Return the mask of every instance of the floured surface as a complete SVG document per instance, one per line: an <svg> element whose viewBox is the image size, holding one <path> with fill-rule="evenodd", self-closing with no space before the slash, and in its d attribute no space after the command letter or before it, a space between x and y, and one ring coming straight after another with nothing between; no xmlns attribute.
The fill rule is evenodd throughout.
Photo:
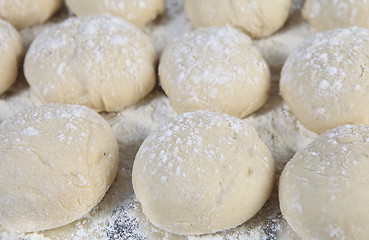
<svg viewBox="0 0 369 240"><path fill-rule="evenodd" d="M119 141L120 153L120 164L117 177L111 188L100 204L82 219L64 227L36 234L18 234L8 233L0 227L0 239L143 239L272 239L299 239L283 219L279 210L278 197L276 191L259 213L247 222L236 228L216 234L200 236L180 236L167 233L156 228L147 221L134 197L131 182L131 171L134 158L139 147L148 134L156 129L170 118L177 115L171 107L169 101L160 88L156 88L150 95L137 104L117 113L102 114L112 126ZM273 36L255 41L255 46L259 49L269 65L272 73L272 92L266 104L260 110L243 120L255 128L270 149L276 162L278 177L287 161L300 149L315 138L316 134L309 132L297 121L279 95L278 85L280 72L284 62L288 55L301 41L315 33L313 29L301 19L299 10L292 13L286 26ZM181 0L168 0L167 5L168 9L165 15L146 27L145 31L151 35L158 53L161 53L165 45L175 36L181 36L192 29L191 25L186 18ZM1 121L19 111L41 102L30 90L21 73L16 84L0 98L0 117ZM56 22L68 17L68 11L65 9L45 25L22 30L23 41L26 47L40 31ZM301 7L302 1L298 0L294 4L295 9Z"/></svg>

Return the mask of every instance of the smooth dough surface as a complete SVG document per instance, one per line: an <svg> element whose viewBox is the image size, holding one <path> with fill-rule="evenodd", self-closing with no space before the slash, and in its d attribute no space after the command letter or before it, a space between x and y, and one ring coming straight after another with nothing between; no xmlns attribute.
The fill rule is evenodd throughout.
<svg viewBox="0 0 369 240"><path fill-rule="evenodd" d="M345 125L329 131L319 137L304 149L296 154L287 164L280 177L279 192L280 204L283 215L293 229L304 239L317 239L322 240L329 239L342 240L346 239L357 240L366 239L369 235L369 211L368 207L369 195L369 127L362 125Z"/></svg>
<svg viewBox="0 0 369 240"><path fill-rule="evenodd" d="M255 111L263 105L269 96L270 88L270 73L268 65L256 48L252 46L252 41L248 36L230 27L210 27L198 29L192 32L187 33L184 37L175 39L174 41L166 46L160 60L159 71L160 82L162 87L169 98L174 109L180 113L201 110L212 110L221 111L239 117L244 117Z"/></svg>
<svg viewBox="0 0 369 240"><path fill-rule="evenodd" d="M281 72L280 87L281 94L283 98L297 118L307 128L318 133L322 133L337 126L347 124L369 124L369 109L367 105L369 101L369 60L366 53L369 49L369 30L357 27L349 27L351 28L338 29L320 33L305 41L296 48L290 55L286 61Z"/></svg>
<svg viewBox="0 0 369 240"><path fill-rule="evenodd" d="M118 111L140 100L152 90L156 81L156 73L155 69L156 59L156 52L150 39L138 28L120 18L108 16L87 16L89 17L70 18L65 21L46 30L36 37L27 53L24 66L25 76L33 91L42 99L47 102L55 102L84 105L98 111Z"/></svg>
<svg viewBox="0 0 369 240"><path fill-rule="evenodd" d="M4 93L5 91L9 89L11 85L15 82L18 72L18 66L20 59L23 54L23 47L21 38L19 34L9 23L5 21L0 19L0 94Z"/></svg>
<svg viewBox="0 0 369 240"><path fill-rule="evenodd" d="M352 26L369 27L369 18L367 17L369 13L369 0L344 0L346 1L338 0L306 0L302 12L303 16L312 26L321 31Z"/></svg>
<svg viewBox="0 0 369 240"><path fill-rule="evenodd" d="M205 111L198 111L180 115L169 121L155 132L149 135L140 148L134 162L132 176L134 190L137 198L141 204L145 215L156 226L170 232L187 235L211 233L238 226L256 214L268 199L274 186L274 160L269 150L259 137L256 131L241 120L223 113L217 113Z"/></svg>
<svg viewBox="0 0 369 240"><path fill-rule="evenodd" d="M46 21L50 17L61 7L63 0L0 0L0 17L10 22L15 28L20 29L39 23Z"/></svg>
<svg viewBox="0 0 369 240"><path fill-rule="evenodd" d="M194 25L195 27L222 26L229 25L240 28L247 32L250 36L258 38L269 36L283 26L287 19L292 5L293 0L200 0L184 0L186 13L188 17Z"/></svg>
<svg viewBox="0 0 369 240"><path fill-rule="evenodd" d="M166 7L166 0L108 0L110 1L102 0L66 0L66 3L70 10L78 16L92 15L103 14L109 14L114 16L121 17L130 22L136 25L141 26L155 19L156 17L164 12Z"/></svg>
<svg viewBox="0 0 369 240"><path fill-rule="evenodd" d="M92 110L83 106L58 104L46 104L26 110L4 121L0 125L0 185L0 224L9 230L25 232L39 231L58 227L69 223L81 217L95 206L102 198L114 179L118 168L119 153L117 141L110 126L102 117Z"/></svg>

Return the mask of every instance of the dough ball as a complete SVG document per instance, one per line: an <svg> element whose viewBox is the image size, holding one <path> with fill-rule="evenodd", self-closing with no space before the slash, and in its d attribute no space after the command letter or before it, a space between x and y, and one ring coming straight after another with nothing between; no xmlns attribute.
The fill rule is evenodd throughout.
<svg viewBox="0 0 369 240"><path fill-rule="evenodd" d="M109 14L115 16L121 17L130 22L136 25L141 26L155 19L156 17L164 12L166 7L166 0L108 0L110 1L102 0L66 0L66 3L70 10L78 16L90 15L105 14Z"/></svg>
<svg viewBox="0 0 369 240"><path fill-rule="evenodd" d="M222 26L229 25L240 28L247 32L251 36L257 38L268 36L275 32L283 26L287 19L292 5L293 0L213 0L184 0L185 8L188 17L195 27Z"/></svg>
<svg viewBox="0 0 369 240"><path fill-rule="evenodd" d="M364 28L352 27L344 29L338 29L318 34L304 42L295 49L288 58L281 72L280 89L283 98L299 121L309 129L318 133L322 133L337 126L347 124L369 124L369 110L368 106L369 98L369 94L367 94L369 87L369 60L366 54L369 48L369 30Z"/></svg>
<svg viewBox="0 0 369 240"><path fill-rule="evenodd" d="M0 17L10 22L15 28L20 29L36 24L44 22L56 12L61 6L63 1L61 0L0 0Z"/></svg>
<svg viewBox="0 0 369 240"><path fill-rule="evenodd" d="M36 37L27 53L24 66L25 76L33 91L45 102L55 102L84 105L98 111L118 111L140 100L152 90L155 84L156 78L155 64L156 60L156 52L150 39L143 32L133 25L119 18L107 16L93 16L89 17L71 18L46 30Z"/></svg>
<svg viewBox="0 0 369 240"><path fill-rule="evenodd" d="M0 124L0 181L0 224L11 230L26 232L39 231L58 227L69 223L81 217L95 206L102 198L114 179L117 171L119 157L117 140L109 124L97 113L83 106L56 104L46 104L22 112L5 121Z"/></svg>
<svg viewBox="0 0 369 240"><path fill-rule="evenodd" d="M211 27L207 28L202 28L186 34L182 39L176 39L165 48L160 61L159 69L159 73L161 85L171 102L174 109L179 113L188 112L199 110L212 110L221 111L239 117L244 117L250 114L262 106L268 98L270 89L270 72L267 64L256 48L252 46L251 39L247 36L230 27Z"/></svg>
<svg viewBox="0 0 369 240"><path fill-rule="evenodd" d="M352 26L369 27L369 20L368 16L369 12L369 1L365 0L352 0L348 1L336 0L306 0L302 12L303 16L312 26L321 31L332 29Z"/></svg>
<svg viewBox="0 0 369 240"><path fill-rule="evenodd" d="M0 94L4 93L5 91L9 89L11 85L15 82L18 72L18 66L21 57L23 53L23 47L21 38L18 32L7 22L0 19Z"/></svg>
<svg viewBox="0 0 369 240"><path fill-rule="evenodd" d="M222 113L216 113L204 111L198 111L177 116L149 136L141 146L134 161L132 177L135 194L142 206L143 211L149 220L158 227L170 232L187 235L211 233L235 227L246 221L259 211L269 197L274 186L274 160L269 150L259 137L255 130L239 119Z"/></svg>
<svg viewBox="0 0 369 240"><path fill-rule="evenodd" d="M369 127L362 125L345 125L329 131L319 137L312 143L293 157L284 169L280 178L279 191L280 204L283 215L293 229L304 239L367 239L369 235L369 211L368 207L369 197Z"/></svg>

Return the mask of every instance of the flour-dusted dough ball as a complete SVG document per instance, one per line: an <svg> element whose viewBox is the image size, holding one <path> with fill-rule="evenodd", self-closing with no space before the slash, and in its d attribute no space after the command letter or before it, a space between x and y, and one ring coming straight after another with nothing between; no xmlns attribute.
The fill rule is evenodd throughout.
<svg viewBox="0 0 369 240"><path fill-rule="evenodd" d="M348 239L367 239L369 235L369 210L368 206L369 198L369 127L362 125L345 125L329 131L319 137L312 143L293 157L284 169L280 178L279 191L280 204L283 215L293 229L304 239L335 239L339 240Z"/></svg>
<svg viewBox="0 0 369 240"><path fill-rule="evenodd" d="M150 38L136 27L120 18L107 16L91 16L89 17L71 18L46 30L36 37L27 53L24 66L25 76L33 91L42 99L47 102L58 102L84 105L98 111L118 111L136 102L145 96L153 89L156 79L156 53Z"/></svg>
<svg viewBox="0 0 369 240"><path fill-rule="evenodd" d="M369 94L367 94L369 87L369 60L366 53L369 49L369 29L354 27L349 28L338 29L318 34L307 40L297 47L288 58L281 72L280 89L282 97L290 107L292 111L301 123L309 129L318 133L322 133L337 126L347 124L369 124L369 110L368 106L369 98Z"/></svg>
<svg viewBox="0 0 369 240"><path fill-rule="evenodd" d="M321 31L326 30L345 27L354 26L366 27L369 28L369 20L368 16L369 12L369 0L344 0L346 1L338 0L306 0L302 12L303 16L312 26Z"/></svg>
<svg viewBox="0 0 369 240"><path fill-rule="evenodd" d="M221 26L229 25L241 28L253 37L259 38L268 36L280 29L287 20L292 4L293 0L184 0L186 13L188 17L194 25L196 27Z"/></svg>
<svg viewBox="0 0 369 240"><path fill-rule="evenodd" d="M269 150L259 137L256 131L241 120L223 113L218 113L203 111L198 111L177 116L150 135L141 146L134 161L132 177L134 190L146 216L153 224L167 231L179 234L198 234L211 233L235 227L246 221L259 211L269 197L274 186L274 160Z"/></svg>
<svg viewBox="0 0 369 240"><path fill-rule="evenodd" d="M102 117L92 110L83 106L56 104L47 104L29 109L14 116L0 124L0 224L8 229L25 232L38 231L58 227L76 220L93 208L102 198L114 179L117 171L119 157L117 140L110 126Z"/></svg>
<svg viewBox="0 0 369 240"><path fill-rule="evenodd" d="M23 49L22 42L21 38L18 32L7 22L0 19L0 94L4 93L5 91L9 89L11 85L15 82L18 72L18 66L22 53Z"/></svg>
<svg viewBox="0 0 369 240"><path fill-rule="evenodd" d="M230 27L210 27L208 28L202 28L186 34L183 38L176 39L165 48L160 61L159 69L159 73L161 85L165 92L168 96L174 109L180 113L201 110L215 110L224 112L239 117L245 117L262 106L268 98L270 89L270 73L268 65L256 48L252 46L251 39L247 36Z"/></svg>
<svg viewBox="0 0 369 240"><path fill-rule="evenodd" d="M90 15L103 14L109 14L115 16L121 17L134 24L140 26L144 25L149 22L155 19L156 17L164 12L166 7L166 0L108 0L110 1L102 0L66 0L66 3L70 10L78 16Z"/></svg>
<svg viewBox="0 0 369 240"><path fill-rule="evenodd" d="M0 17L10 22L15 28L20 29L27 27L34 24L41 23L45 21L55 13L61 6L63 1L61 0L0 0Z"/></svg>

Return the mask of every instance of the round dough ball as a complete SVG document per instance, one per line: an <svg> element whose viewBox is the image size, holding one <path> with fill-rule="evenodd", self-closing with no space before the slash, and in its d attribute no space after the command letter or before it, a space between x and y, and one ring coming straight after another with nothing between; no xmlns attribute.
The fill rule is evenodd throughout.
<svg viewBox="0 0 369 240"><path fill-rule="evenodd" d="M137 198L141 204L144 213L151 222L158 227L170 232L187 235L211 233L235 227L246 221L259 211L269 197L274 187L274 160L269 150L259 137L255 130L239 119L225 114L203 111L198 111L177 116L153 133L149 135L140 148L134 162L132 176L134 190Z"/></svg>
<svg viewBox="0 0 369 240"><path fill-rule="evenodd" d="M18 73L18 65L23 54L23 47L21 38L18 32L7 22L0 19L0 94L1 94L8 90L15 81Z"/></svg>
<svg viewBox="0 0 369 240"><path fill-rule="evenodd" d="M63 1L61 0L0 0L0 17L10 22L15 28L20 29L36 24L44 22L56 12L61 6Z"/></svg>
<svg viewBox="0 0 369 240"><path fill-rule="evenodd" d="M307 40L297 47L288 58L283 67L281 74L280 87L281 95L299 121L309 129L318 133L322 133L337 126L347 124L369 124L369 109L367 105L369 101L369 94L367 94L369 87L369 60L366 53L369 48L369 29L354 27L343 29L338 29L318 34Z"/></svg>
<svg viewBox="0 0 369 240"><path fill-rule="evenodd" d="M27 53L24 66L25 76L33 91L42 99L47 102L57 102L84 105L98 111L118 111L140 100L153 89L156 79L156 52L150 39L138 28L122 19L108 16L93 16L89 17L71 18L46 30L36 37Z"/></svg>
<svg viewBox="0 0 369 240"><path fill-rule="evenodd" d="M94 111L85 107L76 105L46 104L19 113L0 124L0 184L0 224L10 230L25 232L39 231L58 227L69 223L81 217L95 206L102 198L115 178L118 166L119 153L117 141L109 124Z"/></svg>
<svg viewBox="0 0 369 240"><path fill-rule="evenodd" d="M369 12L369 1L365 0L352 0L348 1L336 0L306 0L303 8L302 13L303 17L314 27L318 30L322 31L332 29L352 26L369 27L369 20L368 16Z"/></svg>
<svg viewBox="0 0 369 240"><path fill-rule="evenodd" d="M105 14L109 14L115 16L121 17L130 22L138 26L141 26L155 19L156 17L164 12L166 7L166 0L108 0L110 1L102 0L66 0L66 3L70 10L78 16L90 15Z"/></svg>
<svg viewBox="0 0 369 240"><path fill-rule="evenodd" d="M287 19L292 5L293 0L210 0L184 0L185 8L188 17L195 27L222 26L229 25L240 28L247 32L251 36L257 38L268 36L275 32L283 26Z"/></svg>
<svg viewBox="0 0 369 240"><path fill-rule="evenodd" d="M369 197L369 127L362 125L345 125L329 131L319 137L304 149L296 154L285 167L280 178L279 190L280 206L284 217L292 228L304 239L366 239L369 235L369 211L368 207Z"/></svg>
<svg viewBox="0 0 369 240"><path fill-rule="evenodd" d="M199 110L212 110L221 111L242 118L250 114L261 107L268 98L270 90L270 72L267 64L256 48L252 46L251 39L247 36L230 27L210 27L208 28L202 28L186 34L183 38L175 40L166 46L161 58L159 68L159 74L161 85L171 102L174 109L179 113L188 112Z"/></svg>

